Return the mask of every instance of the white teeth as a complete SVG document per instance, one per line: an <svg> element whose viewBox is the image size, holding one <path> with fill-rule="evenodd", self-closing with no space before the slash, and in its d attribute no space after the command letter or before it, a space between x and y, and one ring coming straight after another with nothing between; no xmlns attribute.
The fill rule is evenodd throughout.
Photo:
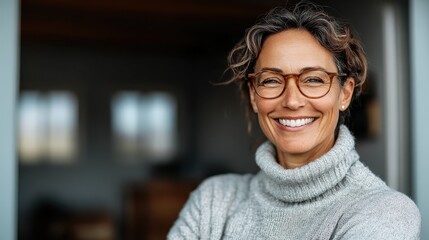
<svg viewBox="0 0 429 240"><path fill-rule="evenodd" d="M291 120L287 119L279 119L280 124L285 125L283 126L294 127L299 127L310 123L314 121L314 118L306 118L302 119Z"/></svg>

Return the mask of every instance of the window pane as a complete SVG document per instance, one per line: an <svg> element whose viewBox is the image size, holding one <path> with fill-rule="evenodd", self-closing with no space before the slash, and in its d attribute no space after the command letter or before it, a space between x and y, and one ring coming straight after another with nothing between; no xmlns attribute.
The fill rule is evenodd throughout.
<svg viewBox="0 0 429 240"><path fill-rule="evenodd" d="M26 163L32 163L49 159L53 162L62 162L71 160L75 156L76 150L77 132L77 101L75 96L67 91L60 92L42 93L35 91L23 91L20 96L18 108L18 148L21 162Z"/></svg>
<svg viewBox="0 0 429 240"><path fill-rule="evenodd" d="M76 149L76 136L77 108L77 102L75 96L67 92L53 92L47 97L49 130L48 141L48 153L52 161L61 162L69 160L75 155Z"/></svg>
<svg viewBox="0 0 429 240"><path fill-rule="evenodd" d="M176 104L174 98L168 94L157 92L148 95L142 99L142 105L145 106L141 113L144 124L141 125L141 130L143 141L147 144L149 156L150 155L158 160L171 158L175 152L176 134Z"/></svg>
<svg viewBox="0 0 429 240"><path fill-rule="evenodd" d="M39 160L43 155L46 148L46 122L44 104L42 96L38 92L32 91L21 93L18 109L18 149L21 161L30 163Z"/></svg>
<svg viewBox="0 0 429 240"><path fill-rule="evenodd" d="M116 96L113 100L112 107L112 119L116 150L128 156L135 156L138 150L138 143L139 113L139 94L134 92L122 92Z"/></svg>
<svg viewBox="0 0 429 240"><path fill-rule="evenodd" d="M163 92L154 92L149 94L145 94L134 92L122 92L113 97L112 108L112 119L115 147L117 151L125 156L137 158L145 158L158 161L171 159L175 153L176 149L176 101L170 94Z"/></svg>

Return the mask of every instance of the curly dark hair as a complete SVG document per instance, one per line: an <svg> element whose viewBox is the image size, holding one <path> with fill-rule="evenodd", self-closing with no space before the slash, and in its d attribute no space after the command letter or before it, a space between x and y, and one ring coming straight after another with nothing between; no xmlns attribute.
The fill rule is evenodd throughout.
<svg viewBox="0 0 429 240"><path fill-rule="evenodd" d="M256 24L246 30L244 37L240 40L230 52L228 58L228 70L232 71L232 77L225 83L237 83L240 87L244 99L247 103L247 109L248 129L251 133L253 113L249 99L248 79L247 75L252 72L254 68L264 42L268 36L290 29L299 29L308 31L320 44L332 53L338 72L346 73L348 76L339 78L342 86L348 77L354 79L355 87L352 100L362 92L362 86L366 79L367 71L367 60L361 44L352 34L349 26L342 23L326 13L321 7L311 3L305 2L296 4L293 9L282 7L274 8L261 18L257 20ZM349 115L349 108L345 111L340 113L337 129L341 124L345 123L346 119Z"/></svg>

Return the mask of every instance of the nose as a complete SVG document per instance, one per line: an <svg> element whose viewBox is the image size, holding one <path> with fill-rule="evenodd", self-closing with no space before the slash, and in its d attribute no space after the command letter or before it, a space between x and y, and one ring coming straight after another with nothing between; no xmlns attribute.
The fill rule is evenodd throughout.
<svg viewBox="0 0 429 240"><path fill-rule="evenodd" d="M305 105L305 96L302 95L296 83L295 79L291 78L290 77L288 82L287 80L285 84L286 84L285 89L283 93L280 97L282 98L282 106L293 110L296 110Z"/></svg>

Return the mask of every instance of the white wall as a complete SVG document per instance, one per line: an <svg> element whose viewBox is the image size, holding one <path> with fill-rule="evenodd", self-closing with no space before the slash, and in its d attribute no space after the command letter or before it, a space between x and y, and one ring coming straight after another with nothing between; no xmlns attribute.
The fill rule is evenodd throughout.
<svg viewBox="0 0 429 240"><path fill-rule="evenodd" d="M11 240L16 238L15 210L16 196L16 171L14 131L14 109L16 93L17 73L17 58L18 54L17 49L18 40L17 36L18 22L18 1L14 0L0 0L0 80L0 177L0 191L1 195L0 200L0 239L7 240Z"/></svg>
<svg viewBox="0 0 429 240"><path fill-rule="evenodd" d="M429 1L425 0L411 0L410 12L411 54L411 77L412 86L411 90L412 102L412 145L413 167L413 190L416 201L422 216L422 230L421 239L429 239L429 177L428 173L429 167L429 142L428 144L429 128L427 121L429 118L428 95L429 87L428 73L429 39Z"/></svg>

